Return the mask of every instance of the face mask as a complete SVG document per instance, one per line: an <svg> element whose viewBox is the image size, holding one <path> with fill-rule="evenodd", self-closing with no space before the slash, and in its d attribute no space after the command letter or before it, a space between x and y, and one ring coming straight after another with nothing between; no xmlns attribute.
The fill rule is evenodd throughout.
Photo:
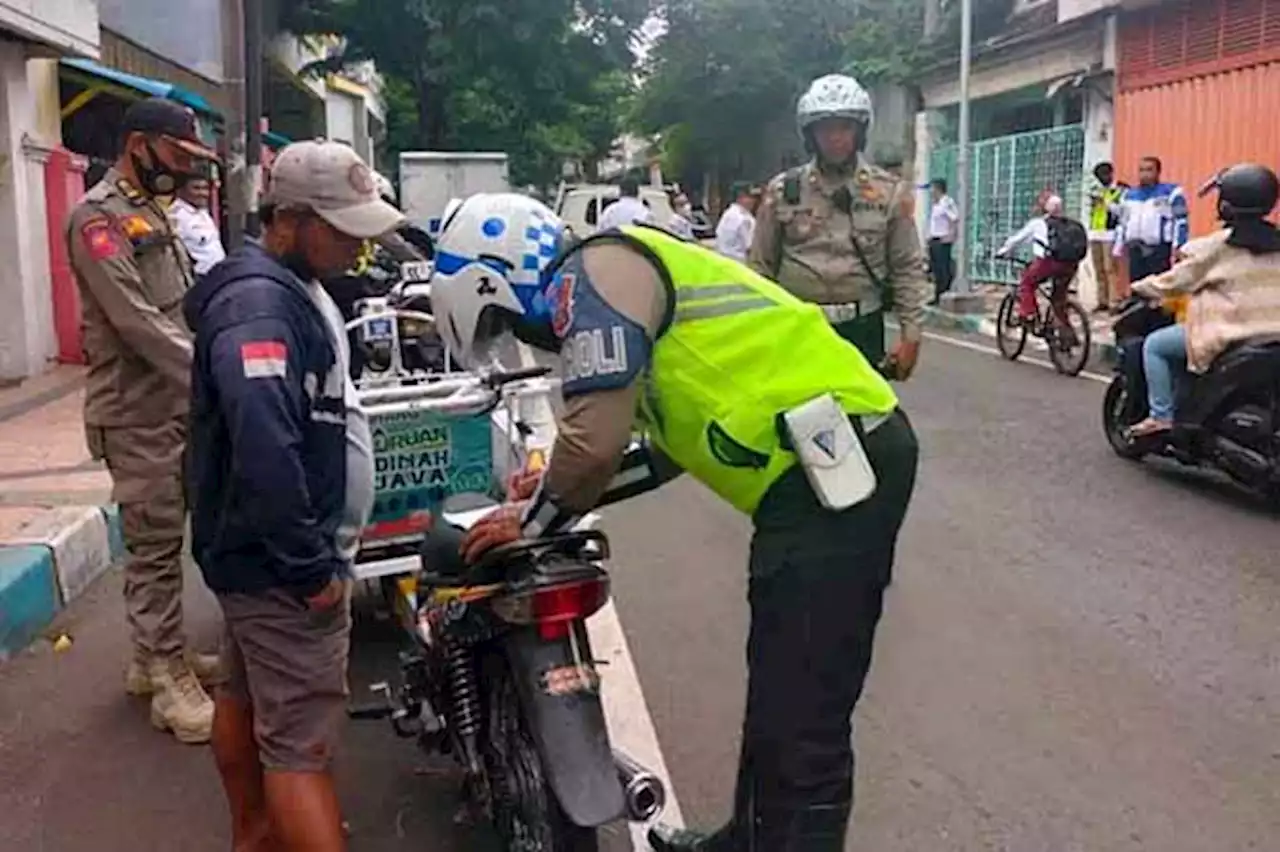
<svg viewBox="0 0 1280 852"><path fill-rule="evenodd" d="M153 196L168 196L173 194L196 175L178 172L165 165L149 141L145 145L150 163L144 163L142 159L136 152L130 155L134 170L141 184L141 188Z"/></svg>

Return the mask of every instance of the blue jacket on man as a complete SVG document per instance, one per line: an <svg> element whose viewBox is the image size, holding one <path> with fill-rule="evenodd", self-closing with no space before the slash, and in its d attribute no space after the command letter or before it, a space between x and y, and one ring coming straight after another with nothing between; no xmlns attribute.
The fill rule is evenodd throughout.
<svg viewBox="0 0 1280 852"><path fill-rule="evenodd" d="M1179 248L1188 241L1190 234L1188 201L1185 191L1178 184L1161 182L1148 186L1141 185L1128 188L1123 195L1120 204L1122 209L1121 224L1116 237L1119 244L1168 245Z"/></svg>
<svg viewBox="0 0 1280 852"><path fill-rule="evenodd" d="M186 490L192 514L193 553L208 586L217 593L250 593L271 588L285 588L303 598L317 593L347 568L337 549L336 532L343 517L346 488L345 424L342 371L325 320L299 278L260 247L250 244L235 252L209 272L185 297L184 313L195 336Z"/></svg>

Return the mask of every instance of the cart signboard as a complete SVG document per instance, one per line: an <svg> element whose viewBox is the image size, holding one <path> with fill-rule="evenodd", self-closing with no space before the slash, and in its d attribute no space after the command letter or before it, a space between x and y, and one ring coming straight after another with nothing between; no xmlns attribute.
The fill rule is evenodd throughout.
<svg viewBox="0 0 1280 852"><path fill-rule="evenodd" d="M375 502L370 523L363 535L366 541L397 537L421 531L421 524L414 521L424 512L436 512L447 498L460 494L474 493L489 495L493 490L493 458L491 425L487 414L459 417L428 411L411 411L370 417L375 463Z"/></svg>

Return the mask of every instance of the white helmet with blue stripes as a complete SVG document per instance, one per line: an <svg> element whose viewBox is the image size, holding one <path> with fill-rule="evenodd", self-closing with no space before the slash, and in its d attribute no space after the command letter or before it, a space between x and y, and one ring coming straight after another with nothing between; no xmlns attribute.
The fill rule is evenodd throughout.
<svg viewBox="0 0 1280 852"><path fill-rule="evenodd" d="M542 325L549 328L550 312L544 295L552 268L564 247L562 222L549 208L529 197L512 193L474 195L459 204L451 204L441 225L431 281L431 298L437 329L454 359L469 369L492 361L495 343L506 332L528 330L534 338Z"/></svg>

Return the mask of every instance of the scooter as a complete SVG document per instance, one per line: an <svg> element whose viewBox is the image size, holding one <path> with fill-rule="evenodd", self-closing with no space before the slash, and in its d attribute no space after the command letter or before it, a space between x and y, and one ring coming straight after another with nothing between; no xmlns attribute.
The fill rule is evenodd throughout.
<svg viewBox="0 0 1280 852"><path fill-rule="evenodd" d="M1149 334L1174 322L1166 312L1136 297L1124 305L1113 326L1119 354L1113 379L1104 398L1102 414L1103 430L1113 451L1124 459L1136 461L1150 455L1165 456L1187 466L1212 468L1223 472L1240 485L1280 507L1280 337L1251 339L1233 346L1217 358L1207 373L1182 377L1178 383L1175 425L1169 432L1139 437L1131 434L1130 428L1148 415L1147 390L1142 360L1142 343Z"/></svg>

